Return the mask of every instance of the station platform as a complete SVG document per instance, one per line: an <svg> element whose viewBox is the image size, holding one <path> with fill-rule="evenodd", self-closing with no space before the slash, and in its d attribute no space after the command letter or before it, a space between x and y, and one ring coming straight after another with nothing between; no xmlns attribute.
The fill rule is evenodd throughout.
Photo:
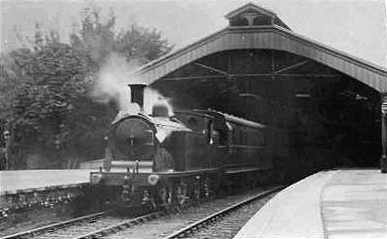
<svg viewBox="0 0 387 239"><path fill-rule="evenodd" d="M42 190L52 187L66 187L74 185L83 184L89 183L89 173L94 170L88 169L72 169L70 170L14 170L0 171L0 195L17 193L21 191Z"/></svg>
<svg viewBox="0 0 387 239"><path fill-rule="evenodd" d="M387 174L381 174L379 170L365 169L363 170L341 170L323 171L310 176L286 188L274 197L245 224L234 238L238 239L255 238L310 238L333 239L349 238L353 239L378 238L387 238Z"/></svg>

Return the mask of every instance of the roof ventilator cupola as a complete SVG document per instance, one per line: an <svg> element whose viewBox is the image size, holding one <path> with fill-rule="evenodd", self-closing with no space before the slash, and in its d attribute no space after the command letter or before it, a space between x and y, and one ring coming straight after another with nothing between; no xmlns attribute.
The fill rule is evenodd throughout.
<svg viewBox="0 0 387 239"><path fill-rule="evenodd" d="M229 26L234 27L248 26L252 27L257 26L278 26L286 29L291 30L275 13L271 11L258 6L252 3L249 3L229 13L225 16L229 22Z"/></svg>

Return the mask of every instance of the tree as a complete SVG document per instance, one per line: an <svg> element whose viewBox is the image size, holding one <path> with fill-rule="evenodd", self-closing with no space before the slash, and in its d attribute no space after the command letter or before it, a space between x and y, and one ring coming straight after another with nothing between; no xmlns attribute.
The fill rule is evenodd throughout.
<svg viewBox="0 0 387 239"><path fill-rule="evenodd" d="M2 74L0 80L1 88L0 103L1 117L9 122L12 138L11 145L13 168L38 167L44 168L75 167L80 160L97 159L102 156L105 143L103 139L116 112L113 102L102 103L96 101L90 97L90 91L97 78L96 74L111 53L118 52L124 56L128 61L135 60L142 63L147 62L169 52L172 48L166 40L162 39L161 34L155 30L151 30L134 25L128 30L116 34L114 29L115 17L112 13L105 22L102 21L97 10L86 9L79 32L71 34L69 44L61 42L58 34L54 30L44 34L37 24L34 41L31 48L18 49L1 58ZM37 155L32 161L27 158L32 155Z"/></svg>
<svg viewBox="0 0 387 239"><path fill-rule="evenodd" d="M74 33L70 35L71 43L73 47L87 51L94 63L99 66L104 63L107 57L113 52L120 54L126 58L128 62L134 60L141 64L143 64L160 57L170 52L173 47L167 40L163 38L160 32L155 29L148 29L133 23L130 28L126 30L121 30L117 35L115 32L115 27L116 17L112 12L106 21L102 22L99 9L93 8L87 8L83 10L84 16L81 22L81 29L78 33Z"/></svg>
<svg viewBox="0 0 387 239"><path fill-rule="evenodd" d="M52 154L65 140L68 134L68 125L71 121L68 120L74 112L74 107L80 99L85 94L87 87L87 81L84 80L87 74L87 57L67 44L45 40L45 43L39 45L30 53L19 56L16 51L11 55L19 67L18 72L25 76L25 80L19 83L21 87L17 90L17 94L11 99L12 104L11 113L7 118L12 124L12 131L15 143L14 151L20 151L31 153L31 151L41 154ZM18 60L18 56L24 61L22 65ZM52 162L52 166L58 166L58 162Z"/></svg>
<svg viewBox="0 0 387 239"><path fill-rule="evenodd" d="M141 64L146 63L154 59L156 59L166 54L172 50L172 46L168 44L168 41L162 38L161 33L154 29L150 30L134 24L129 30L120 32L116 39L115 47L115 51L120 52L125 56L128 61L135 59Z"/></svg>

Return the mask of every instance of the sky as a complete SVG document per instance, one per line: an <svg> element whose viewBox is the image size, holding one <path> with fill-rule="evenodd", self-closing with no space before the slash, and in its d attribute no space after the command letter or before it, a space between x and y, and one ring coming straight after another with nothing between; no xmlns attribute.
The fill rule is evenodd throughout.
<svg viewBox="0 0 387 239"><path fill-rule="evenodd" d="M55 29L59 31L63 41L67 41L69 33L76 30L79 25L81 10L93 3L101 9L102 13L106 15L112 10L117 17L117 30L126 28L134 23L144 26L158 29L177 49L192 43L227 26L227 22L223 15L249 2L268 9L274 12L295 32L319 42L381 66L387 67L387 46L386 13L385 0L253 0L249 1L239 0L87 0L0 0L1 46L0 51L5 51L22 46L15 32L32 37L37 22L45 29Z"/></svg>

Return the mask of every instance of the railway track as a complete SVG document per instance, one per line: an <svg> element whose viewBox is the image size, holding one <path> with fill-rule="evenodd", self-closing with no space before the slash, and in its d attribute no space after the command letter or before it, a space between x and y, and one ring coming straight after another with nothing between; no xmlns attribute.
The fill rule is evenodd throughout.
<svg viewBox="0 0 387 239"><path fill-rule="evenodd" d="M115 233L119 231L127 229L135 225L140 224L166 214L165 213L164 211L157 211L159 212L155 212L144 215L133 219L125 220L115 224L94 231L80 236L74 237L74 239L84 239L101 238L106 236L107 235Z"/></svg>
<svg viewBox="0 0 387 239"><path fill-rule="evenodd" d="M234 229L234 232L237 232L241 226L245 223L245 221L255 214L255 212L261 208L274 194L284 187L276 187L276 188L268 190L246 199L240 202L234 204L224 209L210 215L170 234L162 239L189 238L216 238L218 235L218 238L226 238L224 230L228 228L230 229ZM240 213L240 215L233 216L230 220L226 220L225 218L236 211L256 201L260 201L253 207L248 209L246 214L246 210ZM233 235L226 235L232 238ZM230 230L229 234L233 233ZM211 228L209 229L210 224ZM243 218L244 220L240 220Z"/></svg>
<svg viewBox="0 0 387 239"><path fill-rule="evenodd" d="M164 231L164 235L166 230L163 226L168 218L171 214L165 211L159 211L133 218L124 218L115 216L111 216L106 212L102 212L88 215L63 222L53 224L19 233L3 237L0 239L27 238L38 238L42 239L51 238L87 239L98 238L128 238L127 233L131 233L134 231L133 237L138 237L136 233L145 232L143 227L147 228L151 227L157 234L157 230ZM240 198L246 198L246 196L235 196L230 199L219 199L218 202L209 202L207 206L206 205L195 207L190 210L197 211L202 210L208 214L214 206L218 204L221 205L216 209L228 207L222 211L222 215L231 209L228 209L235 206L227 207L227 206L236 201L240 201ZM274 189L266 190L258 195L243 201L241 205L258 198L269 194L281 189L279 186ZM186 233L179 229L179 233L175 233L172 235L181 235ZM193 218L194 220L203 215L203 211ZM185 216L185 212L177 213L177 215ZM207 220L213 220L209 216ZM165 237L168 238L176 238L176 236L172 237ZM190 209L188 207L188 215ZM190 218L189 214L186 218ZM157 237L161 238L164 236L159 236ZM156 224L156 227L151 226ZM188 227L185 228L187 232ZM129 228L134 228L130 230Z"/></svg>
<svg viewBox="0 0 387 239"><path fill-rule="evenodd" d="M124 219L116 216L109 216L107 211L84 216L58 223L56 223L30 230L2 237L0 239L38 238L42 239L51 238L75 238L79 239L84 238L94 238L103 236L107 234L113 233L118 230L122 230L154 218L159 217L166 213L163 211L153 212L142 216L128 219Z"/></svg>
<svg viewBox="0 0 387 239"><path fill-rule="evenodd" d="M96 221L103 217L107 215L109 211L101 211L103 212L99 212L79 217L68 220L61 222L51 224L33 229L22 232L17 233L1 237L0 239L7 239L28 238L33 238L41 236L44 236L44 234L48 234L55 231L59 230L63 228L66 228L77 225L81 223L90 222Z"/></svg>
<svg viewBox="0 0 387 239"><path fill-rule="evenodd" d="M224 210L224 209L229 208L242 201L246 203L253 198L257 199L257 193L259 197L266 197L267 201L269 198L269 194L272 194L284 187L273 187L271 188L255 190L238 195L228 196L205 203L195 207L191 207L176 214L168 214L162 217L147 222L126 230L126 229L105 236L102 238L109 239L140 238L145 239L155 239L168 238L169 236L182 235L184 230L182 228L186 229L204 218L209 218L209 216ZM265 202L261 202L261 206L263 206ZM256 212L253 208L252 214ZM213 238L211 237L203 237L206 238Z"/></svg>

